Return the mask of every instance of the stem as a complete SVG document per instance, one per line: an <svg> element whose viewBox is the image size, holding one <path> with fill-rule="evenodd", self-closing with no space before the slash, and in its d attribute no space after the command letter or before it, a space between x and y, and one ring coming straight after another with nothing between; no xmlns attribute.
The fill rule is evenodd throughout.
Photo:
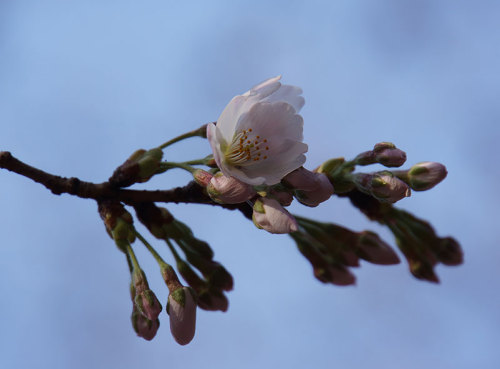
<svg viewBox="0 0 500 369"><path fill-rule="evenodd" d="M130 261L132 265L132 269L135 270L139 270L141 269L132 247L131 247L129 243L126 248L127 254Z"/></svg>
<svg viewBox="0 0 500 369"><path fill-rule="evenodd" d="M213 159L213 155L209 155L205 157L206 158L192 160L184 162L183 163L183 164L192 165L207 165L208 162Z"/></svg>
<svg viewBox="0 0 500 369"><path fill-rule="evenodd" d="M173 245L169 239L167 237L165 240L176 261L182 260L181 258L175 249Z"/></svg>
<svg viewBox="0 0 500 369"><path fill-rule="evenodd" d="M199 136L198 137L206 138L206 124L194 130L183 134L166 142L159 146L158 147L158 148L163 149L175 143L185 139L187 138Z"/></svg>
<svg viewBox="0 0 500 369"><path fill-rule="evenodd" d="M148 250L153 256L161 268L168 266L168 265L157 252L145 238L136 230L135 229L135 234L140 241L145 245Z"/></svg>
<svg viewBox="0 0 500 369"><path fill-rule="evenodd" d="M178 168L183 169L191 173L193 173L196 169L194 168L186 162L185 163L169 162L162 162L160 165L161 170L164 171L174 168Z"/></svg>

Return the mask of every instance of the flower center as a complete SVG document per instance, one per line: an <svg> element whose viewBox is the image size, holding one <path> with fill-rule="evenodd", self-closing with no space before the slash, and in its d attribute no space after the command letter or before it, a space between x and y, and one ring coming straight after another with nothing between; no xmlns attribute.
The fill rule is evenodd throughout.
<svg viewBox="0 0 500 369"><path fill-rule="evenodd" d="M252 128L241 131L235 134L231 143L227 148L224 155L227 163L236 167L250 165L268 158L267 153L269 149L268 139L254 134Z"/></svg>

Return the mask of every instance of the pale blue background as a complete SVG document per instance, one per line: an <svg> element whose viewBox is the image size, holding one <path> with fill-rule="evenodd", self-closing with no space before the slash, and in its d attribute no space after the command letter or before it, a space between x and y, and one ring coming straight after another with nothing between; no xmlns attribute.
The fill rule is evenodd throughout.
<svg viewBox="0 0 500 369"><path fill-rule="evenodd" d="M345 155L349 158L383 140L393 141L408 153L408 164L429 159L446 163L450 176L429 193L417 193L399 204L432 222L440 235L453 235L464 245L466 263L459 267L438 267L442 285L434 285L411 278L405 263L390 268L363 264L357 272L357 287L342 288L321 284L313 278L310 267L287 236L273 236L258 230L239 214L206 206L170 206L171 211L215 247L216 257L234 274L235 284L228 313L199 312L196 339L186 347L179 347L170 336L167 317L163 312L159 334L151 343L136 337L130 325L129 277L125 261L106 234L93 202L67 196L55 197L43 187L17 175L0 170L0 324L0 368L378 368L498 368L500 356L500 282L498 157L500 108L500 3L496 1L419 0L350 1L98 1L0 0L0 150L9 150L22 160L51 172L97 182L107 179L115 167L137 148L148 148L216 118L232 97L269 77L282 73L284 82L303 87L306 104L303 110L305 140L310 146L307 165L311 169L325 159ZM378 230L344 200L334 199L313 210L294 205L293 211L360 229ZM206 141L196 138L167 150L166 157L173 160L197 158L210 152ZM168 295L151 257L137 244L138 256L163 303ZM187 182L189 176L176 172L155 178L146 188L168 188ZM166 256L164 244L154 243ZM391 236L383 229L384 238L392 242Z"/></svg>

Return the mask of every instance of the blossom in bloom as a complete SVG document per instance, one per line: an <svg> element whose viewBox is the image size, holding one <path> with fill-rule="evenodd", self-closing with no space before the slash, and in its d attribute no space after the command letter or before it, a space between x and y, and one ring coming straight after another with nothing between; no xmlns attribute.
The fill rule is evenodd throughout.
<svg viewBox="0 0 500 369"><path fill-rule="evenodd" d="M244 202L252 198L256 193L252 186L237 179L236 178L227 176L220 172L212 177L207 187L207 192L213 200L220 203L235 204Z"/></svg>
<svg viewBox="0 0 500 369"><path fill-rule="evenodd" d="M235 96L229 103L221 114L216 125L212 123L207 125L207 137L210 143L217 165L226 176L234 177L245 183L253 185L273 185L279 183L284 176L301 166L306 160L304 154L307 150L307 145L302 142L303 136L303 119L298 113L304 104L304 99L301 95L302 91L298 86L283 85L279 82L281 75L267 80L251 89L242 95Z"/></svg>
<svg viewBox="0 0 500 369"><path fill-rule="evenodd" d="M263 197L257 200L254 205L252 218L254 223L258 228L262 228L271 233L280 234L294 232L298 230L298 225L295 219L288 211L283 208L277 200Z"/></svg>
<svg viewBox="0 0 500 369"><path fill-rule="evenodd" d="M167 308L167 312L170 318L170 329L173 336L177 343L184 345L188 344L193 338L195 333L196 319L196 304L193 293L189 287L180 287L169 294Z"/></svg>

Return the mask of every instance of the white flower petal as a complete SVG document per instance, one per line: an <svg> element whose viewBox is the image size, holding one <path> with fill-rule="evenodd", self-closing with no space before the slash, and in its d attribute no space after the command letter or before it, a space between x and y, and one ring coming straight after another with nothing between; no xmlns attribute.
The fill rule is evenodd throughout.
<svg viewBox="0 0 500 369"><path fill-rule="evenodd" d="M280 89L274 93L263 100L267 102L280 102L278 101L286 102L293 106L296 112L298 113L305 103L305 99L301 96L302 90L300 87L288 85L282 85Z"/></svg>
<svg viewBox="0 0 500 369"><path fill-rule="evenodd" d="M253 87L242 96L248 96L259 95L261 99L266 97L272 94L280 88L282 84L278 81L281 79L281 75L268 79Z"/></svg>

